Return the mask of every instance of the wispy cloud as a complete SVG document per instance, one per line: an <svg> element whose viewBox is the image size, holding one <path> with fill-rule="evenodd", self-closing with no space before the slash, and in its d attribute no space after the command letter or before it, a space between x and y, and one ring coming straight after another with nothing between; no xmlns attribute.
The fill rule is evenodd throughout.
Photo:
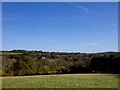
<svg viewBox="0 0 120 90"><path fill-rule="evenodd" d="M22 16L16 13L8 12L3 11L3 15L14 17L20 17Z"/></svg>
<svg viewBox="0 0 120 90"><path fill-rule="evenodd" d="M91 37L96 37L94 38L98 37L101 37L107 35L107 32L104 32L99 31L95 32L86 32L86 36L87 35Z"/></svg>
<svg viewBox="0 0 120 90"><path fill-rule="evenodd" d="M118 27L118 24L116 23L111 23L112 26L117 27Z"/></svg>
<svg viewBox="0 0 120 90"><path fill-rule="evenodd" d="M75 7L84 11L89 11L89 9L80 5L74 3L70 3L71 5Z"/></svg>
<svg viewBox="0 0 120 90"><path fill-rule="evenodd" d="M7 21L12 20L25 19L26 19L26 17L20 14L12 13L5 12L3 16L3 20L9 20Z"/></svg>
<svg viewBox="0 0 120 90"><path fill-rule="evenodd" d="M100 45L96 42L89 42L87 43L82 43L77 46L96 46Z"/></svg>
<svg viewBox="0 0 120 90"><path fill-rule="evenodd" d="M114 35L115 34L118 34L118 30L113 30Z"/></svg>
<svg viewBox="0 0 120 90"><path fill-rule="evenodd" d="M88 8L82 6L74 3L68 3L72 6L70 7L75 7L79 9L84 11L88 11ZM53 4L43 4L43 6L51 8L60 8L65 9L69 9L69 7L58 6Z"/></svg>
<svg viewBox="0 0 120 90"><path fill-rule="evenodd" d="M88 8L82 6L74 3L69 3L71 6L79 9L85 11L89 11ZM52 4L43 4L45 7L56 8L69 9L68 7L59 6Z"/></svg>

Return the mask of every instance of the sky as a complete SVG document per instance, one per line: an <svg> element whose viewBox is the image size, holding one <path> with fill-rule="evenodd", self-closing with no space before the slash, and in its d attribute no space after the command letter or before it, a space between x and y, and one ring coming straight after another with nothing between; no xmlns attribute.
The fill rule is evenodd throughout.
<svg viewBox="0 0 120 90"><path fill-rule="evenodd" d="M2 5L2 30L3 28L2 35L2 49L5 50L10 50L17 49L24 50L22 49L29 50L36 50L62 52L80 52L85 53L96 52L117 51L118 51L118 3L114 2L95 2L55 2L39 2L35 3L31 2L13 3L4 2Z"/></svg>

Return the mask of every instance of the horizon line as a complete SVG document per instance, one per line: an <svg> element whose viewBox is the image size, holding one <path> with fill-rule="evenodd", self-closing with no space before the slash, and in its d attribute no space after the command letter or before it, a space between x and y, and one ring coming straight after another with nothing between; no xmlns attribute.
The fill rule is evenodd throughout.
<svg viewBox="0 0 120 90"><path fill-rule="evenodd" d="M13 49L9 50L0 50L0 52L5 51L12 51L16 50L17 51L18 50L23 51L21 50L26 51L36 51L49 52L62 53L98 53L111 52L118 52L120 51L110 50L106 51L102 51L90 52L86 52L74 51L54 51L46 50L42 50L30 49L32 50L26 49Z"/></svg>

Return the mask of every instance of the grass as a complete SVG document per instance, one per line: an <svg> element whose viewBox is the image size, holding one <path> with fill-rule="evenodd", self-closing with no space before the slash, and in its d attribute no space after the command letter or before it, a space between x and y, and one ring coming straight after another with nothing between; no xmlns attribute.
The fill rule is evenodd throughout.
<svg viewBox="0 0 120 90"><path fill-rule="evenodd" d="M0 90L2 87L2 77L0 77Z"/></svg>
<svg viewBox="0 0 120 90"><path fill-rule="evenodd" d="M2 80L2 87L5 88L118 88L118 79L116 75L104 74L62 74L60 75L46 75L30 76L24 76L8 77L3 77Z"/></svg>
<svg viewBox="0 0 120 90"><path fill-rule="evenodd" d="M3 55L1 54L6 55L4 54L8 55L6 54L11 55L22 54L22 53L10 52L0 52L0 55Z"/></svg>

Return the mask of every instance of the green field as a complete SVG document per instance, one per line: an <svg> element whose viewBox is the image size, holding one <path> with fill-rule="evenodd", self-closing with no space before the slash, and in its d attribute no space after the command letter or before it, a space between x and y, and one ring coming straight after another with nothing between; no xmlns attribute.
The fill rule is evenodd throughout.
<svg viewBox="0 0 120 90"><path fill-rule="evenodd" d="M0 52L0 55L3 55L1 54L6 55L4 54L8 55L6 54L11 55L22 54L22 53L10 52Z"/></svg>
<svg viewBox="0 0 120 90"><path fill-rule="evenodd" d="M5 88L118 88L118 77L117 75L105 74L62 74L60 75L46 75L30 76L24 76L8 77L3 77L2 80L2 87Z"/></svg>

